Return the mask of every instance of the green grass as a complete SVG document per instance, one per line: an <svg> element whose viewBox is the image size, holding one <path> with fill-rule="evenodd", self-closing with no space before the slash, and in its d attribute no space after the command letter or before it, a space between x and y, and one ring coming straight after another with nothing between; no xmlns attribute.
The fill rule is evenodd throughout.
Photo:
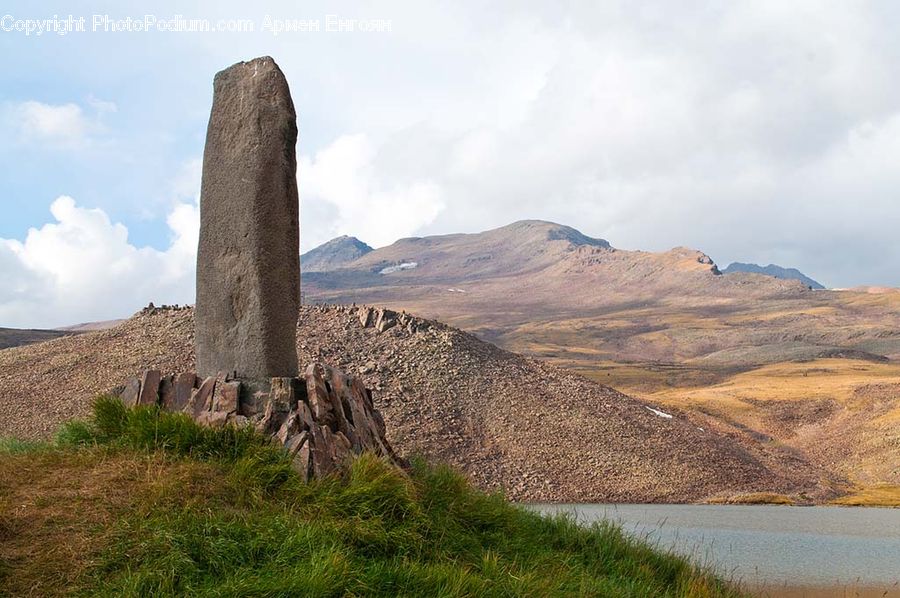
<svg viewBox="0 0 900 598"><path fill-rule="evenodd" d="M0 456L5 455L9 455L33 452L49 446L45 443L33 441L25 441L13 438L0 437Z"/></svg>
<svg viewBox="0 0 900 598"><path fill-rule="evenodd" d="M201 596L739 596L739 592L702 569L629 538L612 525L581 526L564 517L546 518L506 502L501 496L474 491L460 475L445 467L417 462L406 472L369 455L358 456L344 477L304 483L291 471L288 459L263 438L247 431L202 429L185 416L163 413L151 408L126 409L112 399L98 399L91 421L66 425L55 444L2 449L0 467L0 541L0 572L0 594L123 596L197 595Z"/></svg>

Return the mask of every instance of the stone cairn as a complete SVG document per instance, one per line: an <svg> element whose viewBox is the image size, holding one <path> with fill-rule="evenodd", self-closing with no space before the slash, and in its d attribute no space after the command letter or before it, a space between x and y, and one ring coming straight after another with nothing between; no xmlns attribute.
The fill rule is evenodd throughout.
<svg viewBox="0 0 900 598"><path fill-rule="evenodd" d="M165 410L185 413L201 424L211 426L253 426L261 433L269 435L291 455L295 468L305 480L342 471L353 454L371 452L396 463L400 462L385 438L385 425L362 381L321 363L312 363L300 375L296 349L297 320L300 302L299 239L299 206L296 179L296 116L286 78L271 57L235 64L216 75L203 163L201 194L201 225L197 269L197 298L195 310L195 348L198 371L166 375L151 369L115 390L126 405L156 405ZM360 324L386 330L398 324L396 313L364 309Z"/></svg>
<svg viewBox="0 0 900 598"><path fill-rule="evenodd" d="M371 391L365 387L360 379L320 363L312 363L300 377L274 377L265 382L235 379L224 373L202 379L192 372L163 376L159 370L146 370L141 377L130 380L116 392L126 405L157 405L164 410L188 414L200 424L216 427L228 425L253 426L259 432L273 437L293 457L293 466L304 479L319 477L342 471L351 455L369 452L382 456L397 464L399 460L386 440L384 419L374 407Z"/></svg>

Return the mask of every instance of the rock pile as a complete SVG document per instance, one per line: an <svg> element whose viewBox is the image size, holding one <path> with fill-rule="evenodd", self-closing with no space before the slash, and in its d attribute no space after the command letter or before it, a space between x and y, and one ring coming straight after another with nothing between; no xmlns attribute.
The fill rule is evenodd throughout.
<svg viewBox="0 0 900 598"><path fill-rule="evenodd" d="M373 327L377 332L382 333L399 325L405 328L409 334L413 334L420 329L424 329L428 327L428 321L413 317L405 313L400 313L387 309L364 306L358 307L352 306L350 311L355 311L358 320L362 328Z"/></svg>
<svg viewBox="0 0 900 598"><path fill-rule="evenodd" d="M127 406L156 405L168 411L186 413L199 423L213 427L229 425L252 426L259 432L270 436L291 455L294 467L304 479L317 478L341 471L352 454L371 452L399 464L399 460L386 439L384 420L374 406L371 393L364 385L362 380L320 363L311 363L301 377L276 377L265 383L235 379L223 373L202 379L192 372L164 375L158 370L146 370L140 378L133 378L113 391Z"/></svg>

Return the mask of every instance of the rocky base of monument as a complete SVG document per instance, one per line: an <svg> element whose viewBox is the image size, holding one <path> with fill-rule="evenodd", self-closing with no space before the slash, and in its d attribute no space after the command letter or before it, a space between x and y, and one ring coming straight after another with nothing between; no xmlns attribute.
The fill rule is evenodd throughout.
<svg viewBox="0 0 900 598"><path fill-rule="evenodd" d="M167 411L186 413L200 424L215 427L229 425L254 427L258 432L270 436L291 455L295 469L306 480L343 471L352 455L370 452L383 457L396 464L402 464L385 438L385 425L380 413L374 407L371 393L360 379L320 363L311 363L302 376L295 378L274 378L262 381L236 379L224 373L202 379L192 372L163 376L159 370L146 370L141 377L132 379L113 391L127 406L156 405Z"/></svg>

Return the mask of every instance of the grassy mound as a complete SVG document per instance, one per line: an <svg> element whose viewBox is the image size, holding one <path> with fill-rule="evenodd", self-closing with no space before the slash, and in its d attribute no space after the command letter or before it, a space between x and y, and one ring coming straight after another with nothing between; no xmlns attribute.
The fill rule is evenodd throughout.
<svg viewBox="0 0 900 598"><path fill-rule="evenodd" d="M738 592L706 571L627 538L613 525L579 526L565 518L548 519L506 502L501 496L481 494L450 469L417 463L407 473L366 454L356 459L346 477L301 483L284 455L259 435L240 429L212 430L195 425L189 418L148 408L126 409L118 401L98 398L91 421L67 424L54 444L0 443L0 595L77 595L428 596L738 596Z"/></svg>

